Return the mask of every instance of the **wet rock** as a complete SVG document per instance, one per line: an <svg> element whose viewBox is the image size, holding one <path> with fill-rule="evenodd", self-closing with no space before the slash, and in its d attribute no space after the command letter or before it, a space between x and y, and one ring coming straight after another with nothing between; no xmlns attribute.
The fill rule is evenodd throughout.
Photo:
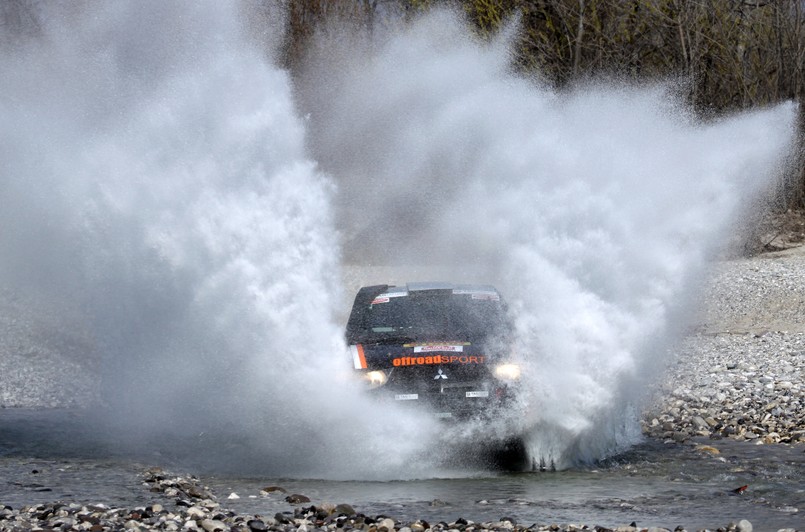
<svg viewBox="0 0 805 532"><path fill-rule="evenodd" d="M689 439L690 435L685 431L675 431L672 436L672 439L677 442L683 442Z"/></svg>
<svg viewBox="0 0 805 532"><path fill-rule="evenodd" d="M285 500L291 504L297 504L306 503L312 501L307 496L300 494L293 494L286 497L285 496Z"/></svg>
<svg viewBox="0 0 805 532"><path fill-rule="evenodd" d="M274 519L280 524L291 524L292 522L291 518L287 515L280 512L275 514Z"/></svg>
<svg viewBox="0 0 805 532"><path fill-rule="evenodd" d="M267 527L263 520L257 519L250 519L246 523L250 530L257 532L262 532L267 530Z"/></svg>
<svg viewBox="0 0 805 532"><path fill-rule="evenodd" d="M698 416L694 416L690 419L693 425L696 429L702 429L700 430L709 429L710 426L708 424L702 417Z"/></svg>
<svg viewBox="0 0 805 532"><path fill-rule="evenodd" d="M353 507L348 504L343 503L338 505L333 509L333 513L346 515L349 516L355 515L356 513Z"/></svg>
<svg viewBox="0 0 805 532"><path fill-rule="evenodd" d="M186 511L186 515L192 518L197 519L201 519L206 516L206 512L204 509L197 506L191 506Z"/></svg>
<svg viewBox="0 0 805 532"><path fill-rule="evenodd" d="M701 452L716 455L720 454L720 451L716 448L712 446L706 445L697 445L694 450Z"/></svg>
<svg viewBox="0 0 805 532"><path fill-rule="evenodd" d="M389 518L385 518L380 520L376 523L378 530L382 530L384 527L388 532L394 531L395 521Z"/></svg>
<svg viewBox="0 0 805 532"><path fill-rule="evenodd" d="M221 531L228 530L229 527L224 523L222 521L209 519L205 519L201 521L201 527L207 532L217 532Z"/></svg>
<svg viewBox="0 0 805 532"><path fill-rule="evenodd" d="M212 499L212 494L204 487L200 486L193 482L182 482L179 487L187 495L192 498L199 499L203 499L207 500Z"/></svg>

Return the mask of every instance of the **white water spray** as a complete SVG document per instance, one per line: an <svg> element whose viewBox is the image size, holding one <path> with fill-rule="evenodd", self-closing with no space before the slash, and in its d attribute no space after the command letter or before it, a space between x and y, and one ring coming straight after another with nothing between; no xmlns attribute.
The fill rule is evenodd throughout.
<svg viewBox="0 0 805 532"><path fill-rule="evenodd" d="M431 475L435 427L421 418L383 412L357 398L353 388L332 382L342 367L343 336L334 314L343 314L339 289L338 228L346 237L344 261L351 265L389 264L415 281L419 271L436 270L454 280L497 283L514 308L532 409L527 419L534 455L561 464L604 456L636 440L635 416L624 408L664 351L664 341L720 233L742 204L765 187L790 143L794 111L789 105L709 125L695 123L664 88L589 87L561 95L510 75L505 41L479 46L452 16L440 12L392 35L375 50L328 48L338 56L330 69L315 61L296 91L311 117L308 128L297 116L287 74L271 65L243 35L237 13L221 4L154 4L115 3L88 11L45 4L40 36L12 43L0 59L5 76L0 79L0 198L0 282L18 292L32 291L76 309L96 337L104 368L100 371L117 431L132 442L168 453L171 441L217 466L278 475L391 478Z"/></svg>
<svg viewBox="0 0 805 532"><path fill-rule="evenodd" d="M39 35L11 40L0 60L4 74L0 80L0 148L2 160L0 226L0 282L19 294L37 292L44 300L76 308L97 340L104 401L110 416L101 433L114 432L113 442L196 460L205 466L284 475L365 476L415 474L406 459L410 445L397 442L397 430L407 430L411 421L425 435L429 425L400 414L397 428L379 422L386 413L358 402L355 386L334 381L348 363L342 331L333 318L340 302L338 237L332 221L332 184L305 152L305 130L295 111L286 73L268 63L260 49L242 36L241 19L229 3L180 4L119 2L86 9L47 4L38 15Z"/></svg>
<svg viewBox="0 0 805 532"><path fill-rule="evenodd" d="M424 271L450 280L496 283L512 305L519 338L518 350L528 369L523 385L531 409L524 420L534 461L559 467L602 458L639 441L639 400L665 362L668 344L690 318L684 314L696 295L705 267L739 213L777 178L794 138L795 106L788 104L711 123L698 122L668 85L629 86L597 83L560 93L511 74L506 39L488 44L476 43L454 14L438 12L366 45L333 33L310 57L310 66L299 85L305 107L312 115L311 133L314 156L339 182L340 225L347 236L345 260L354 266L385 265L398 277L419 281Z"/></svg>

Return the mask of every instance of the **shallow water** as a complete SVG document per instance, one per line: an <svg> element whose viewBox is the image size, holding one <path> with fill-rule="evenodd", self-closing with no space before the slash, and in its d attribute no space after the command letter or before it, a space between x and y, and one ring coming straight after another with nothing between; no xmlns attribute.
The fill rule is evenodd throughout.
<svg viewBox="0 0 805 532"><path fill-rule="evenodd" d="M195 474L216 493L223 506L236 512L269 515L292 509L282 494L260 495L261 488L280 485L290 493L301 493L311 498L311 504L348 503L367 515L385 514L397 520L452 521L460 517L476 521L495 521L507 516L522 524L573 523L608 526L626 525L633 521L642 526L685 527L689 530L705 527L714 528L745 518L753 523L755 530L776 530L786 527L804 528L805 517L805 446L757 445L723 440L702 442L720 449L718 456L695 450L694 446L647 441L628 452L594 466L556 472L506 473L466 469L434 472L444 478L380 482L277 478L216 472L211 474L193 464L193 457L177 449L171 455L146 446L133 453L106 435L96 432L85 413L56 410L1 409L0 420L0 503L15 506L59 500L133 507L163 500L159 494L149 492L138 475L148 466L161 466L176 474ZM732 493L733 488L749 485L743 495ZM239 499L226 499L233 492Z"/></svg>
<svg viewBox="0 0 805 532"><path fill-rule="evenodd" d="M452 521L460 517L477 521L495 521L507 516L519 523L582 523L615 526L637 522L638 526L659 525L672 529L681 524L689 529L722 526L740 519L748 519L760 530L775 530L789 526L802 527L804 517L798 510L805 507L805 455L802 447L764 446L721 441L714 444L723 450L718 457L697 451L690 446L647 442L627 453L594 467L563 471L510 474L477 473L475 477L386 482L336 482L319 480L204 478L204 482L222 496L234 492L242 498L227 501L228 506L242 512L270 514L283 510L283 499L279 495L251 498L267 485L280 485L290 492L306 494L315 502L348 502L367 514L384 514L405 520ZM733 494L732 490L742 485L750 485L742 495Z"/></svg>

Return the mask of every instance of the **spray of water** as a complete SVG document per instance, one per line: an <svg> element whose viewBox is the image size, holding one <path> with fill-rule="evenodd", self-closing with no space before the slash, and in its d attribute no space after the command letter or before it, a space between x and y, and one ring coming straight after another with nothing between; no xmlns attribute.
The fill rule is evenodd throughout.
<svg viewBox="0 0 805 532"><path fill-rule="evenodd" d="M687 313L707 262L741 211L777 177L794 138L795 106L787 104L710 123L699 122L676 95L675 85L662 83L640 86L597 82L559 93L510 73L507 36L489 44L478 44L454 14L438 11L401 30L394 29L366 41L345 38L334 30L324 33L298 86L305 109L311 113L311 142L316 159L338 180L339 224L345 234L345 260L349 263L393 266L395 277L419 281L424 271L455 281L495 282L510 301L519 338L517 351L528 369L523 384L527 412L521 421L535 462L559 467L600 458L639 441L639 401L666 360L669 342L690 319Z"/></svg>
<svg viewBox="0 0 805 532"><path fill-rule="evenodd" d="M694 121L665 87L590 86L559 94L509 73L506 41L476 44L452 14L440 12L374 40L344 39L313 53L293 92L287 74L273 65L243 32L241 15L228 4L137 3L84 7L44 4L35 34L4 42L0 83L0 198L0 283L18 293L32 292L80 315L96 339L109 422L103 428L121 441L175 455L189 450L207 465L278 475L388 478L437 474L429 461L439 427L410 413L390 412L359 399L354 386L339 383L346 358L338 316L343 314L339 267L390 265L407 281L424 276L496 283L510 301L519 337L518 352L527 368L524 401L531 406L520 420L535 457L561 465L601 457L636 440L633 391L644 385L708 255L737 209L767 185L792 139L793 107L784 106L707 125ZM300 120L294 100L310 118ZM282 21L275 9L266 20Z"/></svg>
<svg viewBox="0 0 805 532"><path fill-rule="evenodd" d="M398 429L428 433L428 423L400 414L398 427L389 427L376 407L359 403L353 387L337 382L347 360L342 332L333 317L340 300L338 238L333 222L333 183L306 154L304 125L296 115L287 74L269 63L256 43L246 39L233 5L213 2L194 5L132 2L89 6L44 5L37 16L39 34L10 41L1 57L0 154L2 160L0 226L0 282L19 294L33 292L82 316L96 340L107 423L99 433L111 433L116 446L125 443L177 457L191 455L204 465L276 474L374 477L382 471L415 471L404 462L409 445L396 441Z"/></svg>

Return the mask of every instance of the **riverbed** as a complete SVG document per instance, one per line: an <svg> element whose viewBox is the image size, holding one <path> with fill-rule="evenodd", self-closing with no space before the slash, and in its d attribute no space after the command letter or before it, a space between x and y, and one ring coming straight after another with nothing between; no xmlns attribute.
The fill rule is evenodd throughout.
<svg viewBox="0 0 805 532"><path fill-rule="evenodd" d="M192 456L157 457L145 450L138 456L122 452L106 438L95 438L82 413L53 409L1 409L0 414L0 471L0 502L13 508L57 501L131 508L159 503L169 507L176 502L143 484L143 473L154 464L179 473L194 472L200 484L209 487L222 507L238 513L271 516L294 509L284 498L289 494L303 494L315 505L347 503L365 515L385 515L399 521L454 522L458 517L478 522L494 522L506 518L521 524L584 524L612 527L636 522L639 526L684 527L688 529L715 528L746 518L758 531L802 527L802 510L805 506L805 445L762 445L745 441L700 439L681 444L650 439L625 453L595 465L554 472L502 473L482 469L441 470L442 478L379 482L273 478L256 475L230 475L194 469ZM283 488L274 492L263 491L268 487Z"/></svg>

